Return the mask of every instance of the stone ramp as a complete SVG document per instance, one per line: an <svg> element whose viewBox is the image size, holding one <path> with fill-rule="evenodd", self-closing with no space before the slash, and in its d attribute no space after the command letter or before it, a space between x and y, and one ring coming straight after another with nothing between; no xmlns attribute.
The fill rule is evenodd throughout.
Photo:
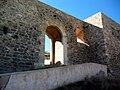
<svg viewBox="0 0 120 90"><path fill-rule="evenodd" d="M4 89L5 90L52 90L58 87L69 84L70 83L72 83L83 80L87 77L89 77L89 78L98 74L101 72L103 72L106 77L107 75L107 66L93 63L84 63L86 64L72 65L66 66L53 68L38 70L22 72L13 73L5 74L1 74L0 76L6 80L8 80L4 78L7 77L8 79L8 75L10 77L8 81L5 81L8 83L4 83L7 85L0 85L2 89L3 87ZM2 82L3 82L1 78L0 80Z"/></svg>

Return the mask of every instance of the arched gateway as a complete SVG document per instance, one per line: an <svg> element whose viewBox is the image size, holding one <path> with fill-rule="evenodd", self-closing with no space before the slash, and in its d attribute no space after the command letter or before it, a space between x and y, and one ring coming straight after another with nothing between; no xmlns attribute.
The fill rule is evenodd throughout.
<svg viewBox="0 0 120 90"><path fill-rule="evenodd" d="M63 64L65 64L65 54L66 52L64 48L66 47L65 44L66 46L65 42L65 38L61 30L56 26L51 25L47 27L45 31L45 33L50 39L50 61L52 65L53 63L53 65L57 62L59 61Z"/></svg>

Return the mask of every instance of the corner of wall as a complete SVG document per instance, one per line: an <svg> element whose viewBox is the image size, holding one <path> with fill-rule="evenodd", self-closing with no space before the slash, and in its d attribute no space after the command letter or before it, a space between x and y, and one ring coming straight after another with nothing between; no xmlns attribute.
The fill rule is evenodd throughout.
<svg viewBox="0 0 120 90"><path fill-rule="evenodd" d="M120 65L119 61L120 51L119 52L120 48L120 35L119 37L120 33L120 25L116 22L102 13L102 18L103 28L103 32L106 48L107 62L107 63L108 68L110 69L110 74L108 75L112 76L110 75L115 76L119 76L118 72L120 69L119 63Z"/></svg>

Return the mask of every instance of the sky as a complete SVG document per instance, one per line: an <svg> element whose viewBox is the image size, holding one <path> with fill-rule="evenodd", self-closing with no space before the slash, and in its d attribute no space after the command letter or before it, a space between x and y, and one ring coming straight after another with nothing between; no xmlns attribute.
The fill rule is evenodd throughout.
<svg viewBox="0 0 120 90"><path fill-rule="evenodd" d="M50 52L50 40L46 34L45 37L45 52Z"/></svg>
<svg viewBox="0 0 120 90"><path fill-rule="evenodd" d="M45 3L62 11L77 18L81 20L83 20L99 12L102 12L103 13L115 21L120 24L120 0L38 0ZM45 44L46 42L45 47L45 51L50 51L49 48L49 44L48 40L49 41L47 37Z"/></svg>

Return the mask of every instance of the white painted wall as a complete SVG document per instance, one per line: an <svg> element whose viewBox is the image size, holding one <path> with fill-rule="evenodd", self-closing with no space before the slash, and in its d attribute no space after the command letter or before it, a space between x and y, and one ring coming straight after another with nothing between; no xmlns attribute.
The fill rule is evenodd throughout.
<svg viewBox="0 0 120 90"><path fill-rule="evenodd" d="M105 75L107 75L107 67L104 65L97 64L93 63L88 63L84 64L78 65L73 65L60 67L47 69L31 71L23 72L19 73L7 74L5 75L10 76L10 78L8 84L6 86L5 90L51 90L58 87L59 86L60 86L74 82L82 80L86 77L90 77L95 75L101 71L105 72Z"/></svg>

